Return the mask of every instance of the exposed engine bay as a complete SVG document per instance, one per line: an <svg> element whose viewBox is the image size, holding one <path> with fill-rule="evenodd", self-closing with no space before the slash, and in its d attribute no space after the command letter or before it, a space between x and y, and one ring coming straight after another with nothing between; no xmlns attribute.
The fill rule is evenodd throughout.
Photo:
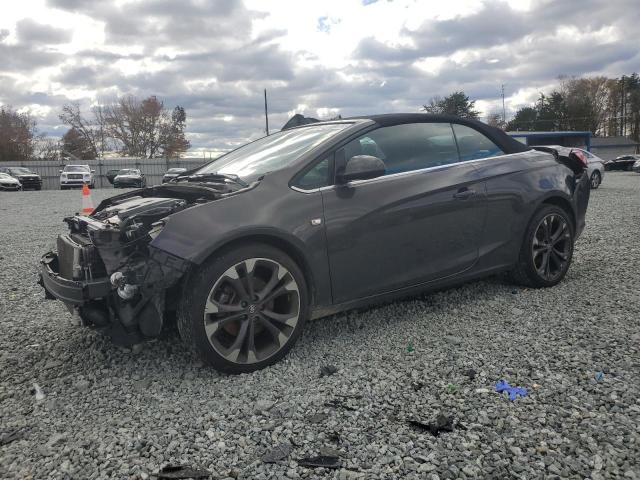
<svg viewBox="0 0 640 480"><path fill-rule="evenodd" d="M151 241L162 231L167 217L180 211L236 193L238 189L224 184L210 185L188 185L172 184L138 190L113 197L102 202L90 216L77 215L63 219L69 227L69 233L60 235L57 240L57 252L48 252L42 259L41 278L47 297L61 299L71 312L79 315L82 324L105 330L117 343L130 344L159 335L164 321L166 300L180 279L190 268L189 262L150 245Z"/></svg>

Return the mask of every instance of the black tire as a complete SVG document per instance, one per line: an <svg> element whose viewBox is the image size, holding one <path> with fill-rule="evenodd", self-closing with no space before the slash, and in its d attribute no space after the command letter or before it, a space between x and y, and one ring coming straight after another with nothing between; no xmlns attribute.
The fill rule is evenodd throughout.
<svg viewBox="0 0 640 480"><path fill-rule="evenodd" d="M590 188L593 189L598 189L601 183L601 174L597 170L592 173L590 180Z"/></svg>
<svg viewBox="0 0 640 480"><path fill-rule="evenodd" d="M222 251L191 274L185 284L177 315L177 323L181 338L189 348L207 363L222 372L233 374L248 373L275 363L286 355L300 336L309 313L307 286L303 273L295 262L282 251L271 246L258 243L248 243ZM251 275L241 276L240 282L245 286L261 272L265 265L277 264L285 273L283 277L279 277L279 270L275 269L276 282L270 291L283 289L292 282L297 290L271 298L277 299L283 296L297 307L297 315L294 326L285 325L283 320L277 321L266 318L258 304L241 307L241 302L224 304L219 299L215 305L235 308L234 312L218 311L209 318L205 312L206 306L216 302L211 302L228 277L227 273L246 261L254 261ZM234 361L223 355L213 344L217 342L217 335L230 338L229 343L233 344L226 353L237 351L233 347L241 336L252 341L241 340ZM222 320L216 320L218 315L236 316L250 311L238 309L256 307L240 319L226 323ZM211 317L218 326L207 336L205 324ZM272 330L274 325L287 335L283 345L279 334L275 340ZM267 352L262 359L256 340L264 340ZM269 316L274 314L275 299L270 301ZM235 340L229 332L228 328L235 328ZM264 291L270 282L262 278ZM262 326L265 320L272 325L269 329ZM260 290L251 288L255 293L262 294ZM249 344L253 346L250 360ZM286 279L287 283L276 289ZM290 301L291 297L296 297L297 301ZM273 345L267 345L270 337ZM263 262L256 268L258 262Z"/></svg>
<svg viewBox="0 0 640 480"><path fill-rule="evenodd" d="M64 186L60 186L60 190L65 190L68 189Z"/></svg>
<svg viewBox="0 0 640 480"><path fill-rule="evenodd" d="M573 223L568 213L559 206L544 204L536 211L528 225L520 251L518 262L515 267L510 273L510 277L514 282L524 286L535 288L544 288L556 285L563 279L570 266L574 247L575 231ZM546 219L558 217L551 221L551 226L561 218L566 228L560 232L561 236L557 242L564 242L556 249L554 244L551 248L541 246L539 236L541 227L544 231L542 223ZM546 271L542 264L546 257L550 271L553 266L555 271L549 276L545 275ZM558 253L559 249L567 257L563 258ZM539 259L542 254L544 259Z"/></svg>

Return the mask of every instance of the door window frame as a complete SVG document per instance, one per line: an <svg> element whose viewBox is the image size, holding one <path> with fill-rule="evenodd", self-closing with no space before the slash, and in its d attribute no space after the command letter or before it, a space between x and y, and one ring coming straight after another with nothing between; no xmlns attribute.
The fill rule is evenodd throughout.
<svg viewBox="0 0 640 480"><path fill-rule="evenodd" d="M460 160L460 154L458 142L453 125L461 125L472 129L495 144L492 139L488 137L482 132L469 125L456 122L408 122L405 124L413 123L448 123L451 129L458 154L458 161L444 165L440 165L390 174L370 179L360 180L354 180L342 185L336 184L336 174L338 165L336 165L336 152L352 141L364 136L371 132L388 126L375 125L371 128L360 131L342 141L337 145L320 155L293 176L289 183L290 188L298 192L308 194L326 190L349 186L356 186L414 174L421 174L430 171L435 171L455 167L464 164L472 164L500 158L511 155L515 155L522 152L510 153L505 153L501 148L502 154L494 156L468 160ZM319 163L325 160L328 157L330 157L329 176L332 180L328 186L306 189L297 185L298 180ZM405 125L404 123L397 125Z"/></svg>

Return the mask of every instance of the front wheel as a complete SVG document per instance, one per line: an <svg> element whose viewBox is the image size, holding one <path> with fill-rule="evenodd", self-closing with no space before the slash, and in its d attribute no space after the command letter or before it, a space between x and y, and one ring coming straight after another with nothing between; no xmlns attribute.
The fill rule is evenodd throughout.
<svg viewBox="0 0 640 480"><path fill-rule="evenodd" d="M534 215L529 224L521 248L517 265L511 272L511 276L515 282L527 286L537 288L554 286L563 279L571 263L574 245L574 227L566 211L554 205L543 205Z"/></svg>
<svg viewBox="0 0 640 480"><path fill-rule="evenodd" d="M590 183L591 189L596 189L600 186L601 182L601 176L600 174L597 170L592 173L590 180Z"/></svg>
<svg viewBox="0 0 640 480"><path fill-rule="evenodd" d="M292 259L283 252L268 245L258 244L248 244L225 252L203 265L186 284L178 315L178 326L182 339L208 363L220 371L234 374L251 372L275 363L287 354L299 337L308 314L308 297L305 279L300 269Z"/></svg>

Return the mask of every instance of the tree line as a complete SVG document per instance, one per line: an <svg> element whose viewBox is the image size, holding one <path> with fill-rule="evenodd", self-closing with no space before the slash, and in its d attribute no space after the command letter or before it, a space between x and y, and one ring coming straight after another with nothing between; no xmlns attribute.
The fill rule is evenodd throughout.
<svg viewBox="0 0 640 480"><path fill-rule="evenodd" d="M624 136L640 142L640 77L636 72L628 76L624 75L619 78L609 78L601 76L584 78L561 78L560 87L546 94L541 92L535 104L519 109L512 120L507 123L507 130L553 131L566 130L589 131L598 136Z"/></svg>
<svg viewBox="0 0 640 480"><path fill-rule="evenodd" d="M596 136L624 136L640 142L640 76L636 73L615 78L608 78L603 76L589 77L559 77L559 87L547 93L541 92L535 104L522 107L515 113L514 118L506 122L501 112L491 111L484 119L488 124L510 131L589 131ZM428 113L447 114L476 119L480 118L480 114L475 107L475 100L471 100L463 91L456 91L445 97L434 97L421 108Z"/></svg>
<svg viewBox="0 0 640 480"><path fill-rule="evenodd" d="M62 157L71 157L83 160L94 159L103 156L105 152L116 151L125 156L152 158L176 158L189 149L190 143L185 137L186 113L183 107L177 106L170 112L165 106L163 101L153 95L141 100L133 96L128 95L117 98L113 103L93 106L86 112L82 110L79 103L64 104L59 116L62 123L70 127L59 142L38 133L36 122L30 112L20 112L8 106L0 106L0 161L11 161L16 162L37 158L45 160L58 160Z"/></svg>

